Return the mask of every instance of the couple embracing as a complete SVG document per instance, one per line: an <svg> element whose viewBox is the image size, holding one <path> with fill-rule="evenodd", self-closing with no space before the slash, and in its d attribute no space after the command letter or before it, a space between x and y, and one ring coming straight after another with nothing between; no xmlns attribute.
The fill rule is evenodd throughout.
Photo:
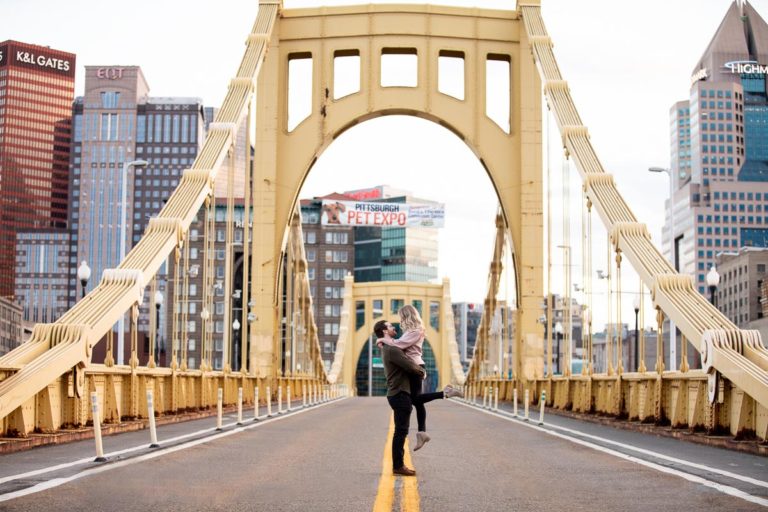
<svg viewBox="0 0 768 512"><path fill-rule="evenodd" d="M387 399L394 412L394 433L392 443L393 474L411 476L415 475L415 471L404 465L404 445L408 432L412 407L416 409L418 426L417 441L414 451L419 450L430 438L426 431L426 409L424 404L433 400L463 396L462 392L449 385L445 387L444 391L432 393L422 393L423 381L426 377L425 365L422 357L425 334L422 320L417 309L409 304L399 309L400 324L404 334L398 339L394 339L396 332L391 323L383 319L374 325L374 332L378 339L376 344L380 347L387 380Z"/></svg>

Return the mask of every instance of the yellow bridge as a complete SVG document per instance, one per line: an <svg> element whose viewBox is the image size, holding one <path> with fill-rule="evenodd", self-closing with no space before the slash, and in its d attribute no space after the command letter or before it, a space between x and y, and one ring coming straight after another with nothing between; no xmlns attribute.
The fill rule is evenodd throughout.
<svg viewBox="0 0 768 512"><path fill-rule="evenodd" d="M545 390L547 403L559 408L730 433L768 440L768 352L756 331L740 330L696 291L690 276L677 274L652 242L646 226L635 217L597 156L556 61L537 0L527 0L513 10L466 9L425 5L374 5L285 10L279 2L262 1L241 62L200 153L159 215L117 268L105 271L98 286L54 324L36 324L31 340L0 359L0 430L9 435L56 431L63 425L84 425L92 420L88 397L95 391L106 422L147 416L146 390L154 391L157 411L163 415L216 406L216 389L224 389L224 404L235 404L238 388L243 388L246 402L290 393L294 396L330 386L355 387L355 365L377 319L371 301L434 304L438 321L427 326L427 338L435 354L440 385L452 383L479 397L496 389L502 402L527 391L533 405ZM466 376L461 366L455 340L449 281L434 285L399 282L357 284L347 278L337 354L328 374L321 361L297 206L301 186L319 156L341 133L375 116L412 115L445 126L470 148L487 172L498 195L497 237L490 260L487 295L474 358ZM621 325L621 266L631 265L650 296L659 327L656 367L627 372L622 366L622 343L609 336L607 372L599 374L593 368L591 322L585 330L586 365L575 375L567 355L564 373L554 376L551 307L545 307L546 238L542 107L544 102L554 116L564 152L581 178L586 221L585 245L591 247L593 212L608 234L617 321ZM153 344L148 365L138 365L136 325L147 288L153 289L158 271L169 258L175 262L174 297L188 297L186 273L191 223L201 210L206 222L203 302L212 310L215 194L226 197L229 222L224 247L231 261L235 188L244 191L244 209L253 212L252 230L246 230L243 282L242 344L236 352L225 336L223 371L211 369L211 320L201 316L203 359L200 369L187 369L186 346L177 335L191 314L174 309L172 350L168 367L157 366ZM514 277L514 338L510 340L510 374L487 364L499 355L493 319L497 311L511 306L498 297L503 272ZM288 64L298 58L312 58L312 112L304 119L289 127ZM486 62L499 61L509 65L509 124L498 124L486 115ZM701 353L702 370L664 371L662 330L666 318L673 321L693 350ZM380 58L394 53L418 56L417 84L412 87L382 87ZM438 91L438 60L442 55L462 59L466 89L462 100ZM359 90L339 98L334 91L334 59L359 55ZM115 365L112 334L115 325L126 314L130 316L132 356L128 365ZM300 322L290 324L291 351L282 351L280 328L287 307ZM234 291L231 264L223 284L226 297ZM94 346L106 344L106 360L93 361ZM356 322L356 302L365 303L363 323ZM593 274L590 249L581 265ZM236 313L228 304L224 324L231 323Z"/></svg>

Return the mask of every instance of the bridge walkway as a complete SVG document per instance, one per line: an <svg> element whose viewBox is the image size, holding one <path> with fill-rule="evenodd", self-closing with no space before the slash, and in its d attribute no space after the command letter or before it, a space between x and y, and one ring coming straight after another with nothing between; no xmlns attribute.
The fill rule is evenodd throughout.
<svg viewBox="0 0 768 512"><path fill-rule="evenodd" d="M148 432L134 432L103 438L109 462L93 464L93 441L85 441L0 456L0 511L83 509L88 510L228 510L325 511L404 510L447 511L474 510L649 510L763 510L768 504L768 458L714 448L547 415L544 427L456 402L441 401L429 404L428 428L433 438L422 451L410 454L417 478L391 477L387 470L386 447L389 436L390 410L383 398L349 398L236 427L233 414L226 418L223 432L214 432L214 418L159 427L160 449L148 450Z"/></svg>

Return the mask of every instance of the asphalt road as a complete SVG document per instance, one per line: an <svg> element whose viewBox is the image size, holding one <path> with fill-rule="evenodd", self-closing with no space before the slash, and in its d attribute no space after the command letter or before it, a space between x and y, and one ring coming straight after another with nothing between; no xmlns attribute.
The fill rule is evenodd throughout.
<svg viewBox="0 0 768 512"><path fill-rule="evenodd" d="M160 449L149 450L147 431L103 438L109 462L94 464L92 440L0 456L0 511L120 510L335 511L393 510L470 511L615 511L764 510L768 504L768 458L717 449L558 418L541 427L452 401L436 401L428 404L428 426L432 441L410 457L418 475L414 478L390 477L386 456L391 413L384 398L350 398L239 427L226 418L224 432L214 432L214 418L159 428Z"/></svg>

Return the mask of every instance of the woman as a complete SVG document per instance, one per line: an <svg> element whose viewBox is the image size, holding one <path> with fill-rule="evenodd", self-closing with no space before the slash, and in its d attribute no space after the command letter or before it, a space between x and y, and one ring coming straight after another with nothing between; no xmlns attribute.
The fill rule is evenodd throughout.
<svg viewBox="0 0 768 512"><path fill-rule="evenodd" d="M411 305L406 305L399 309L400 324L403 334L400 338L395 340L385 337L378 341L401 348L411 360L425 369L425 364L422 357L423 353L424 331L423 322L417 309ZM419 450L430 438L426 431L426 409L423 405L431 400L463 396L462 392L449 385L445 387L444 391L422 394L422 388L423 380L426 376L426 369L423 377L410 375L411 397L413 405L416 410L418 427L417 442L414 451Z"/></svg>

